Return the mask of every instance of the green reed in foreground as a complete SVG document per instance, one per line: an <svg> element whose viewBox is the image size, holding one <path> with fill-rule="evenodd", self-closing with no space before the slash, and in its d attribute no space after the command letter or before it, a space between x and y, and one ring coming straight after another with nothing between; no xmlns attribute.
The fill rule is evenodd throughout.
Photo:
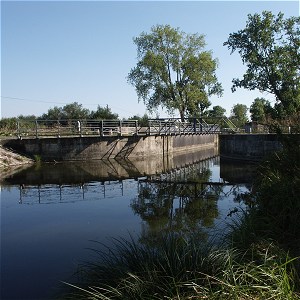
<svg viewBox="0 0 300 300"><path fill-rule="evenodd" d="M68 284L76 289L71 293L63 299L300 299L300 295L295 292L297 275L293 266L293 259L273 244L267 242L252 246L247 252L242 252L236 249L225 250L227 249L218 250L211 247L200 245L192 240L188 241L174 235L169 235L156 247L149 247L136 243L133 239L129 241L123 240L115 240L115 248L106 252L94 250L99 256L99 263L93 263L84 265L81 271L82 280L80 284Z"/></svg>

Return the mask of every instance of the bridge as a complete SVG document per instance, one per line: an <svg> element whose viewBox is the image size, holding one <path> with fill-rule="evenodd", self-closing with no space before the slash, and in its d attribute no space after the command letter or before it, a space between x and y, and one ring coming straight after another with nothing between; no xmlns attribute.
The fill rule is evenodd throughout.
<svg viewBox="0 0 300 300"><path fill-rule="evenodd" d="M199 152L203 153L203 157L208 158L208 153L213 153L212 157L219 153L224 158L244 160L260 160L267 155L282 148L281 142L276 134L246 134L240 130L227 118L188 118L182 121L178 118L149 119L147 125L143 126L136 120L36 120L32 121L18 120L15 129L8 133L11 137L0 140L3 146L39 160L52 161L67 161L73 160L82 161L93 160L134 158L139 160L150 159L155 163L159 158L166 162L175 155L192 155Z"/></svg>
<svg viewBox="0 0 300 300"><path fill-rule="evenodd" d="M143 126L136 120L49 120L17 120L15 130L10 130L10 135L21 139L24 138L63 137L77 136L81 137L96 136L130 136L134 135L138 136L159 135L171 135L194 134L213 134L225 132L239 132L240 130L226 117L221 117L217 118L187 118L183 121L177 118L149 119L147 126Z"/></svg>

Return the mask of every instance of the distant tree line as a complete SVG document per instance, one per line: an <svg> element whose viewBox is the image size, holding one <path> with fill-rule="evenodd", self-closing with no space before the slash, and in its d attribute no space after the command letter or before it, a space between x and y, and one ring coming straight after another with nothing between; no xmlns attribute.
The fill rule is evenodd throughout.
<svg viewBox="0 0 300 300"><path fill-rule="evenodd" d="M27 121L44 120L82 120L86 119L93 120L118 120L119 118L118 114L113 112L108 106L102 107L98 105L96 110L90 110L83 107L83 105L77 102L73 102L62 107L55 106L40 116L30 115L19 115L18 117L4 118L0 120L0 129L15 129L17 120L25 122ZM238 128L242 128L249 121L255 122L266 125L271 124L277 119L278 115L276 108L272 107L270 102L263 98L255 98L249 109L246 105L238 103L233 106L228 117ZM226 109L219 105L216 105L209 109L204 110L201 116L207 121L211 121L212 122L218 118L226 117ZM145 114L142 116L138 115L134 115L127 118L129 120L137 120L141 126L148 126L149 115ZM250 112L250 118L249 120L248 114Z"/></svg>

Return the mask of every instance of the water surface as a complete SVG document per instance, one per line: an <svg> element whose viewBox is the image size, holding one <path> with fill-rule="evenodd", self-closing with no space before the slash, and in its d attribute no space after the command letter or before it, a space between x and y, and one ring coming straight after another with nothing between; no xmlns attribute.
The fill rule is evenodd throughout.
<svg viewBox="0 0 300 300"><path fill-rule="evenodd" d="M127 238L131 235L143 242L153 241L165 232L175 231L181 234L197 233L204 239L220 230L224 231L232 216L231 212L242 205L237 200L239 193L249 191L253 167L225 164L220 164L219 157L203 160L199 157L183 155L167 161L152 160L147 162L139 161L110 161L83 163L43 164L30 167L2 180L1 185L1 299L53 299L60 291L60 281L70 281L80 262L92 259L92 252L88 249L95 245L90 241L99 241L111 245L110 237Z"/></svg>

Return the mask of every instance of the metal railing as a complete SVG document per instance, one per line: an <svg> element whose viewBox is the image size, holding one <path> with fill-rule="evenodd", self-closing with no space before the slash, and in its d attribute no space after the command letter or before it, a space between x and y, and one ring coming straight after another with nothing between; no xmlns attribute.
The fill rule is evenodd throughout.
<svg viewBox="0 0 300 300"><path fill-rule="evenodd" d="M219 118L186 118L183 122L180 118L157 119L149 119L149 134L169 135L176 134L196 134L194 133L203 134L213 134L227 132L229 133L238 132L238 130L234 124L226 117Z"/></svg>
<svg viewBox="0 0 300 300"><path fill-rule="evenodd" d="M137 120L37 120L17 120L15 129L9 130L5 135L16 136L20 138L64 137L73 136L81 137L86 136L118 136L147 135L168 135L191 134L213 134L225 132L230 133L239 131L230 120L226 118L216 118L212 119L196 118L188 118L183 121L178 118L167 118L165 119L148 119L148 126L141 126ZM4 130L3 128L0 128L0 134L4 135Z"/></svg>

